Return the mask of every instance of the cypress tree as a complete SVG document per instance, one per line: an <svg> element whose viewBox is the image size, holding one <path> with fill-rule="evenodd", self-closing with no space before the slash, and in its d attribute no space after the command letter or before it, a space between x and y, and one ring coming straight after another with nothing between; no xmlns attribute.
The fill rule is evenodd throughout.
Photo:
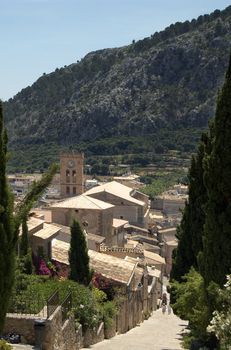
<svg viewBox="0 0 231 350"><path fill-rule="evenodd" d="M2 104L0 100L0 333L2 332L4 324L5 317L8 307L15 276L15 255L19 229L21 223L23 218L28 215L29 210L32 208L33 204L40 196L47 186L48 186L57 170L57 166L52 166L47 174L44 175L40 181L34 183L31 189L18 206L14 210L13 205L13 196L8 186L6 174L7 152L7 134L4 128Z"/></svg>
<svg viewBox="0 0 231 350"><path fill-rule="evenodd" d="M14 280L15 260L15 227L13 217L13 199L8 187L6 176L7 148L7 135L3 125L3 119L2 104L0 100L0 332L2 331L6 312L8 307L10 292L11 292Z"/></svg>
<svg viewBox="0 0 231 350"><path fill-rule="evenodd" d="M28 237L28 233L27 218L25 217L22 222L22 235L20 241L20 256L26 256L28 253L28 244L29 246Z"/></svg>
<svg viewBox="0 0 231 350"><path fill-rule="evenodd" d="M206 207L206 216L203 243L203 253L201 257L201 272L208 287L211 280L222 286L225 281L225 276L231 271L231 58L229 64L224 85L218 98L213 131L214 136L211 153L207 156L205 164L205 179L208 195L208 199Z"/></svg>
<svg viewBox="0 0 231 350"><path fill-rule="evenodd" d="M180 281L185 274L188 273L192 266L196 269L198 269L198 255L202 248L202 237L205 218L204 208L207 198L207 193L203 178L204 173L203 168L204 157L209 148L210 140L207 134L202 134L202 135L196 156L192 157L188 178L189 178L189 189L188 194L189 196L184 209L181 223L177 229L177 237L179 241L178 246L175 252L175 256L173 258L173 267L171 273L171 278Z"/></svg>
<svg viewBox="0 0 231 350"><path fill-rule="evenodd" d="M71 239L70 244L69 257L70 271L69 278L82 284L89 285L91 278L91 274L89 266L89 259L87 246L85 236L82 230L78 221L74 220L71 226Z"/></svg>

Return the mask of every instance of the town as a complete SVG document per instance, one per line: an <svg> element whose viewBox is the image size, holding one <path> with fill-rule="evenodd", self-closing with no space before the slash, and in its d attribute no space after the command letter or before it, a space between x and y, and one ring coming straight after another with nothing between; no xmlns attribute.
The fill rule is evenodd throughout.
<svg viewBox="0 0 231 350"><path fill-rule="evenodd" d="M102 324L98 324L97 329L82 333L81 324L76 334L72 318L67 316L63 319L63 305L56 300L52 308L52 313L48 312L49 306L44 306L37 314L29 315L18 310L7 314L4 332L9 333L13 330L23 338L26 343L34 344L36 340L35 321L43 316L50 327L45 327L44 342L44 349L53 349L53 337L59 337L59 348L68 343L68 349L78 349L81 345L88 346L119 333L124 333L147 319L160 305L161 300L166 292L166 282L171 272L172 260L172 250L177 247L176 226L181 220L180 208L183 208L187 195L187 186L178 184L173 189L150 201L148 196L139 191L141 184L137 175L129 174L115 178L108 182L100 183L94 180L85 180L84 169L84 154L72 151L60 154L60 172L41 199L37 202L37 206L32 209L27 220L29 244L34 256L44 257L46 261L60 264L64 270L68 268L69 262L68 253L70 248L71 232L70 227L74 219L79 222L86 238L89 258L95 276L100 276L116 286L118 293L123 294L118 311L109 330L105 330ZM9 175L9 182L14 192L18 194L16 201L23 197L35 178L22 175ZM71 309L71 303L67 306Z"/></svg>

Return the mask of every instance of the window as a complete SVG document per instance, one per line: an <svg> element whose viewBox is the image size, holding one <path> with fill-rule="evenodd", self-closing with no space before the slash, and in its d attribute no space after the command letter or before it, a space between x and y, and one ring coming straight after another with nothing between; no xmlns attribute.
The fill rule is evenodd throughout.
<svg viewBox="0 0 231 350"><path fill-rule="evenodd" d="M72 179L73 183L76 183L76 171L74 170L72 170Z"/></svg>
<svg viewBox="0 0 231 350"><path fill-rule="evenodd" d="M66 170L66 182L69 183L70 181L70 171L68 170Z"/></svg>
<svg viewBox="0 0 231 350"><path fill-rule="evenodd" d="M120 219L123 219L123 216L120 216Z"/></svg>
<svg viewBox="0 0 231 350"><path fill-rule="evenodd" d="M66 188L66 194L69 195L70 195L70 187L68 185Z"/></svg>
<svg viewBox="0 0 231 350"><path fill-rule="evenodd" d="M73 194L76 195L76 187L73 187Z"/></svg>

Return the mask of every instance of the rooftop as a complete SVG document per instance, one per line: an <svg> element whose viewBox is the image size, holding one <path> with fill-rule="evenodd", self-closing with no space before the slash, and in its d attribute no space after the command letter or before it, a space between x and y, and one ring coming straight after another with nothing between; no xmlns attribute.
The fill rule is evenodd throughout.
<svg viewBox="0 0 231 350"><path fill-rule="evenodd" d="M69 198L63 201L59 202L53 204L51 208L65 208L72 209L70 208L76 209L80 209L103 210L114 207L114 205L105 202L88 196L84 194L85 195L81 195Z"/></svg>
<svg viewBox="0 0 231 350"><path fill-rule="evenodd" d="M42 229L33 234L33 237L37 237L42 239L44 240L53 238L57 236L60 230L61 229L56 226L51 224L44 223Z"/></svg>
<svg viewBox="0 0 231 350"><path fill-rule="evenodd" d="M90 260L90 264L96 273L99 273L105 277L124 284L128 284L134 272L135 266L136 268L136 263L131 262L109 255L90 250L89 249L88 253ZM52 245L52 258L62 263L69 265L68 254L70 244L66 242L55 240Z"/></svg>
<svg viewBox="0 0 231 350"><path fill-rule="evenodd" d="M115 181L112 181L93 188L84 193L89 196L97 193L104 192L104 191L118 197L141 206L144 206L145 204L144 202L135 198L131 196L131 192L133 191L131 188L120 183Z"/></svg>
<svg viewBox="0 0 231 350"><path fill-rule="evenodd" d="M158 254L145 250L144 251L144 256L147 263L148 264L154 264L152 265L159 264L165 264L165 259Z"/></svg>
<svg viewBox="0 0 231 350"><path fill-rule="evenodd" d="M168 246L177 247L178 245L178 244L177 240L171 240L164 243Z"/></svg>
<svg viewBox="0 0 231 350"><path fill-rule="evenodd" d="M172 227L168 228L163 228L162 230L162 228L157 231L162 234L175 233L176 231L176 227Z"/></svg>
<svg viewBox="0 0 231 350"><path fill-rule="evenodd" d="M124 284L128 284L134 272L136 265L136 263L127 261L113 256L101 253L95 251L89 250L90 264L94 269L94 271L101 274L105 277Z"/></svg>
<svg viewBox="0 0 231 350"><path fill-rule="evenodd" d="M129 222L126 220L119 219L113 218L113 227L116 228L123 226Z"/></svg>

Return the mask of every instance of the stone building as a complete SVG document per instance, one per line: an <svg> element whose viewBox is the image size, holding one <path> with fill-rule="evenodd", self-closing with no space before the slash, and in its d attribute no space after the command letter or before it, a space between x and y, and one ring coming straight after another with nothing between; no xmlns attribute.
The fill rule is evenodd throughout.
<svg viewBox="0 0 231 350"><path fill-rule="evenodd" d="M43 253L49 259L51 258L52 244L52 240L56 238L60 232L60 228L59 228L55 225L49 223L45 223L43 219L33 216L32 216L28 219L27 223L28 229L28 237L30 246L32 250L32 251L35 255ZM21 227L20 230L19 236L21 236L22 232Z"/></svg>
<svg viewBox="0 0 231 350"><path fill-rule="evenodd" d="M60 191L61 197L67 197L79 195L84 192L84 175L83 171L84 167L84 153L79 153L71 152L69 153L61 153L60 158Z"/></svg>
<svg viewBox="0 0 231 350"><path fill-rule="evenodd" d="M111 245L113 237L113 211L114 207L113 205L91 197L84 195L80 195L55 203L51 208L52 218L52 222L66 226L71 226L73 219L77 219L80 224L87 232L105 237L105 241L107 245Z"/></svg>
<svg viewBox="0 0 231 350"><path fill-rule="evenodd" d="M84 193L86 195L95 198L114 205L114 217L120 219L127 220L130 224L142 227L148 227L149 201L148 196L136 190L134 190L129 187L114 181L101 185L93 188Z"/></svg>
<svg viewBox="0 0 231 350"><path fill-rule="evenodd" d="M168 241L165 242L164 247L164 254L166 261L166 267L165 272L167 276L169 276L172 269L172 258L173 250L177 248L178 244L177 240L175 239Z"/></svg>

